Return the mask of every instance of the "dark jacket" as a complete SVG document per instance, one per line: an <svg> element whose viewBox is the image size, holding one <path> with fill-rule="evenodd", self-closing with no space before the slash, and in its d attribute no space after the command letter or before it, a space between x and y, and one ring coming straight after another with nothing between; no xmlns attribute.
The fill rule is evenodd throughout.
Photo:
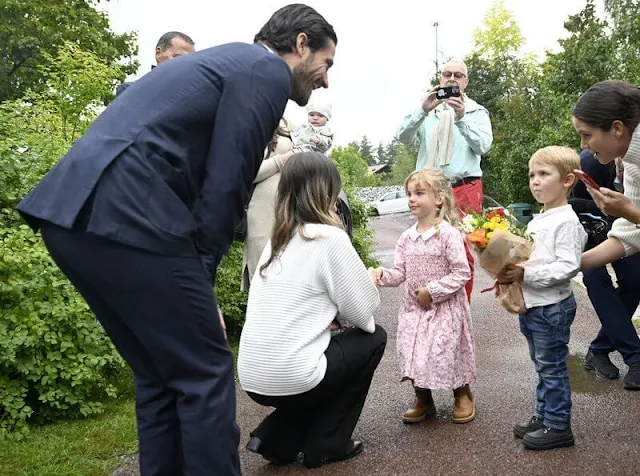
<svg viewBox="0 0 640 476"><path fill-rule="evenodd" d="M43 220L67 228L72 228L82 210L87 231L108 239L164 255L191 256L197 253L206 256L211 272L231 244L235 224L241 216L266 146L282 117L291 89L291 72L286 62L260 45L232 43L185 55L164 63L127 87L107 108L61 160L16 207L36 231Z"/></svg>

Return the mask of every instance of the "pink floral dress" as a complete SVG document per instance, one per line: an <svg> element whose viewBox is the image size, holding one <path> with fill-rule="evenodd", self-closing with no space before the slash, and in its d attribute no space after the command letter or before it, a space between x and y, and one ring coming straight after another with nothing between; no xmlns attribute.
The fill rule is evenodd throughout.
<svg viewBox="0 0 640 476"><path fill-rule="evenodd" d="M395 287L406 281L402 307L398 317L397 340L397 351L402 380L411 380L414 387L433 389L453 389L476 382L476 371L470 312L464 286L471 276L461 233L448 223L444 222L419 235L415 225L403 233L397 242L393 269L384 269L381 285ZM429 310L420 306L414 293L416 289L427 286L433 301Z"/></svg>

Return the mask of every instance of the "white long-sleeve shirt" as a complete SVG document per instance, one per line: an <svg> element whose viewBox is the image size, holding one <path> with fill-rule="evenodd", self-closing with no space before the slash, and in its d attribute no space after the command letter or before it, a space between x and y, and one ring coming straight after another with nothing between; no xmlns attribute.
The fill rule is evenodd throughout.
<svg viewBox="0 0 640 476"><path fill-rule="evenodd" d="M281 255L273 262L262 276L259 269L268 259L271 253L270 242L265 248L250 286L246 319L241 335L238 362L238 373L241 386L246 391L269 396L280 396L300 394L315 388L324 378L327 364L324 353L331 341L330 325L337 314L369 333L376 331L373 315L380 302L378 291L348 237L342 229L330 225L310 224L303 227L304 236L315 238L309 241L296 233Z"/></svg>
<svg viewBox="0 0 640 476"><path fill-rule="evenodd" d="M558 303L571 294L571 284L570 279L577 274L580 268L581 255L587 240L587 235L578 218L570 205L565 205L544 212L534 217L528 225L527 230L534 238L534 248L530 258L524 266L523 293L526 307L530 308Z"/></svg>
<svg viewBox="0 0 640 476"><path fill-rule="evenodd" d="M627 153L622 159L624 166L624 193L636 208L640 208L640 124L634 131ZM640 251L640 230L636 225L623 218L619 218L614 222L611 230L609 236L617 238L623 245L626 257Z"/></svg>

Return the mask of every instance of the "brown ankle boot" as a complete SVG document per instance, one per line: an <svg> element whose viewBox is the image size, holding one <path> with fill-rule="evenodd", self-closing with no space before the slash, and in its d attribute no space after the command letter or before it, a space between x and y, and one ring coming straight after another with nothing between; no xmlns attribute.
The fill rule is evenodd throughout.
<svg viewBox="0 0 640 476"><path fill-rule="evenodd" d="M454 394L455 400L453 412L453 423L466 423L472 421L475 417L475 401L468 384L464 386L454 390Z"/></svg>
<svg viewBox="0 0 640 476"><path fill-rule="evenodd" d="M406 410L402 416L402 421L405 423L416 423L424 421L426 418L435 416L436 410L430 389L425 389L415 388L416 400L413 407Z"/></svg>

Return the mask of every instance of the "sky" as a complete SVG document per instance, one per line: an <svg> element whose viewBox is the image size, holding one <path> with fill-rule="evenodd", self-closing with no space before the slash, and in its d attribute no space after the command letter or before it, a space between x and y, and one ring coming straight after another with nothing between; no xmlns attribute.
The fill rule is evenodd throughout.
<svg viewBox="0 0 640 476"><path fill-rule="evenodd" d="M472 48L472 33L481 23L492 0L462 0L438 3L426 0L402 0L380 2L377 7L369 0L308 0L307 4L313 7L333 25L338 38L334 67L329 70L329 89L314 92L318 99L332 104L332 119L329 124L335 133L334 145L345 145L366 135L375 146L380 141L387 143L393 138L397 127L404 117L419 107L435 70L434 62L436 54L434 22L438 22L438 47L441 65L443 57L464 57ZM194 41L198 50L225 43L238 41L251 42L255 34L275 11L288 3L284 1L260 0L214 1L210 0L112 0L101 7L107 10L112 30L118 33L133 31L138 33L140 69L129 80L142 76L155 64L155 46L159 37L167 31L176 30L188 34ZM558 50L557 40L566 35L563 24L569 15L580 12L587 0L506 0L505 4L514 16L526 41L523 51L542 55L546 49ZM306 120L306 111L290 101L284 115L298 125ZM471 82L474 71L469 71ZM597 0L600 9L603 0Z"/></svg>

